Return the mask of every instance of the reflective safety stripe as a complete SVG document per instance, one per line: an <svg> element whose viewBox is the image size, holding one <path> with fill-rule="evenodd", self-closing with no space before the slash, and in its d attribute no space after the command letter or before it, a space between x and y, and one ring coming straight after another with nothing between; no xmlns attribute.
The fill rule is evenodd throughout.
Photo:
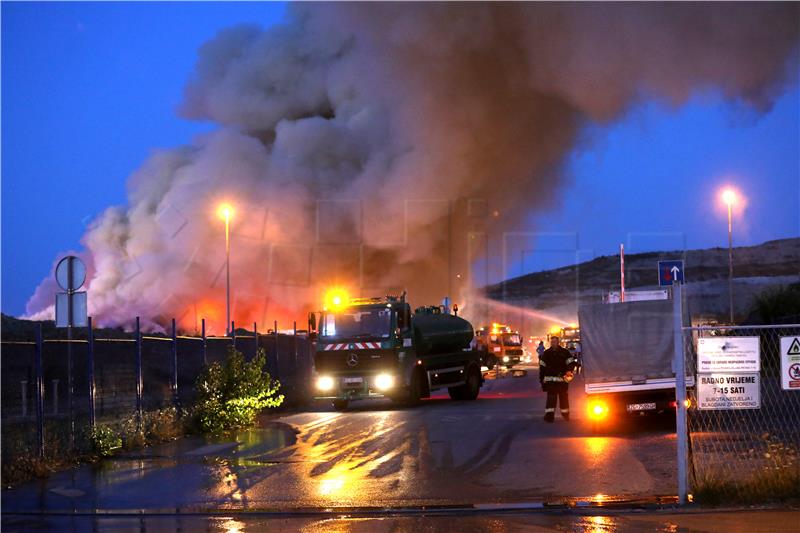
<svg viewBox="0 0 800 533"><path fill-rule="evenodd" d="M576 362L576 359L572 357L566 359L566 364L568 365L574 362Z"/></svg>
<svg viewBox="0 0 800 533"><path fill-rule="evenodd" d="M543 367L546 366L545 362L541 359L539 359L539 365Z"/></svg>
<svg viewBox="0 0 800 533"><path fill-rule="evenodd" d="M555 412L555 408L546 408L545 411L545 413L553 413Z"/></svg>
<svg viewBox="0 0 800 533"><path fill-rule="evenodd" d="M565 414L569 413L569 409L560 409L561 413Z"/></svg>
<svg viewBox="0 0 800 533"><path fill-rule="evenodd" d="M545 382L563 382L565 378L558 376L545 376L544 379Z"/></svg>

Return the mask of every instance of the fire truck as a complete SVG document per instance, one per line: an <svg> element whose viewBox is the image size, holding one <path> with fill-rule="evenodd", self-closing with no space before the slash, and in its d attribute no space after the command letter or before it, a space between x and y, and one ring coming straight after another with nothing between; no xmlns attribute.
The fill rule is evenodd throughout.
<svg viewBox="0 0 800 533"><path fill-rule="evenodd" d="M387 398L406 405L417 405L421 399L429 397L433 391L446 388L452 400L476 400L484 380L480 370L481 352L470 347L475 336L472 325L443 306L422 306L412 312L404 293L400 296L349 299L340 293L326 298L326 307L321 311L309 314L309 330L316 339L314 374L315 399L331 400L335 410L346 409L350 401L372 398Z"/></svg>
<svg viewBox="0 0 800 533"><path fill-rule="evenodd" d="M519 332L512 330L509 326L497 323L493 323L491 326L483 327L476 332L476 341L478 348L486 353L485 360L485 365L489 370L493 369L496 365L501 365L509 369L520 362L524 353L521 336Z"/></svg>
<svg viewBox="0 0 800 533"><path fill-rule="evenodd" d="M581 334L580 329L577 324L571 324L567 326L554 326L550 331L548 335L548 343L553 336L559 336L560 344L565 348L575 357L578 363L578 373L582 368L582 355Z"/></svg>

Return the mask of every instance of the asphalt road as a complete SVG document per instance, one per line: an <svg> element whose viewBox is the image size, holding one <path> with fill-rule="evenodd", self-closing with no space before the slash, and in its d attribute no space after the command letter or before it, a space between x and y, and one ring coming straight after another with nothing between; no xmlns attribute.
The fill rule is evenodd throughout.
<svg viewBox="0 0 800 533"><path fill-rule="evenodd" d="M202 512L355 508L475 505L554 503L582 499L597 502L667 496L676 494L674 425L662 420L603 435L592 434L585 419L581 382L572 383L573 419L548 424L543 421L544 395L538 388L534 369L524 369L511 373L490 374L478 400L471 402L453 402L441 394L416 408L402 408L383 401L355 402L347 412L335 412L325 404L312 411L269 419L262 428L241 433L234 440L189 438L89 465L2 493L3 512L113 512Z"/></svg>
<svg viewBox="0 0 800 533"><path fill-rule="evenodd" d="M354 517L350 516L282 516L251 514L236 514L213 516L19 516L3 517L3 531L7 533L30 533L34 531L132 531L149 532L172 531L204 531L209 533L258 532L346 533L369 533L385 531L395 533L457 532L462 533L552 532L565 533L621 533L649 531L663 532L796 533L800 512L796 509L745 510L733 512L729 509L696 512L646 511L596 512L588 514L552 512L542 513L484 513L461 515L452 514L434 515Z"/></svg>

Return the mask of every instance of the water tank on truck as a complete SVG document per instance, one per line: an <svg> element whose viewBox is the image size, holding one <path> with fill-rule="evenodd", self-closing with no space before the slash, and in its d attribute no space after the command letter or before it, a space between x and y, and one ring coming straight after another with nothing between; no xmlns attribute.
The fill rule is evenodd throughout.
<svg viewBox="0 0 800 533"><path fill-rule="evenodd" d="M474 336L474 331L470 322L458 316L442 313L439 307L421 307L416 309L412 322L414 329L415 343L418 355L425 355L457 351L469 348Z"/></svg>

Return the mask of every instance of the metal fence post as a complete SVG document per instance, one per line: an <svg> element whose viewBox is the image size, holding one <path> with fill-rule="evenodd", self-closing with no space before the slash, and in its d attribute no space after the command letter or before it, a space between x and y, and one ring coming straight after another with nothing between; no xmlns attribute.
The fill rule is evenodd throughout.
<svg viewBox="0 0 800 533"><path fill-rule="evenodd" d="M177 338L176 321L174 317L172 320L172 361L173 367L172 386L173 404L177 409L178 405L178 369L177 346Z"/></svg>
<svg viewBox="0 0 800 533"><path fill-rule="evenodd" d="M207 364L207 346L206 327L206 323L204 317L201 321L201 329L202 345L203 365L206 366Z"/></svg>
<svg viewBox="0 0 800 533"><path fill-rule="evenodd" d="M236 341L235 322L231 320L230 325L230 334L232 341L232 345L234 352L236 349Z"/></svg>
<svg viewBox="0 0 800 533"><path fill-rule="evenodd" d="M20 383L21 384L22 402L22 416L23 418L27 417L28 405L27 389L28 381L23 379Z"/></svg>
<svg viewBox="0 0 800 533"><path fill-rule="evenodd" d="M275 358L275 376L276 378L280 376L279 351L278 342L278 327L277 320L274 320L274 326L273 330L274 336Z"/></svg>
<svg viewBox="0 0 800 533"><path fill-rule="evenodd" d="M686 395L686 375L683 340L683 324L682 291L681 282L675 281L672 286L673 306L674 350L674 367L676 379L676 423L677 445L678 491L679 504L688 504L688 445Z"/></svg>
<svg viewBox="0 0 800 533"><path fill-rule="evenodd" d="M88 317L87 332L87 338L88 342L87 351L87 374L88 382L89 404L89 417L90 427L94 428L96 424L95 407L95 400L96 390L94 372L94 338L92 321L92 317Z"/></svg>
<svg viewBox="0 0 800 533"><path fill-rule="evenodd" d="M37 440L37 451L40 458L44 458L44 407L43 402L44 390L43 375L42 354L43 350L42 327L42 323L39 322L37 330L35 359L36 381L36 388L35 392L36 400Z"/></svg>
<svg viewBox="0 0 800 533"><path fill-rule="evenodd" d="M58 415L58 385L60 381L59 379L51 379L52 391L52 411L54 415Z"/></svg>
<svg viewBox="0 0 800 533"><path fill-rule="evenodd" d="M254 325L254 344L255 348L254 353L254 358L257 357L259 344L258 343L258 337L257 322L254 322L253 327Z"/></svg>
<svg viewBox="0 0 800 533"><path fill-rule="evenodd" d="M136 316L136 408L139 425L142 421L142 402L143 388L142 365L142 341L140 327L140 317Z"/></svg>

